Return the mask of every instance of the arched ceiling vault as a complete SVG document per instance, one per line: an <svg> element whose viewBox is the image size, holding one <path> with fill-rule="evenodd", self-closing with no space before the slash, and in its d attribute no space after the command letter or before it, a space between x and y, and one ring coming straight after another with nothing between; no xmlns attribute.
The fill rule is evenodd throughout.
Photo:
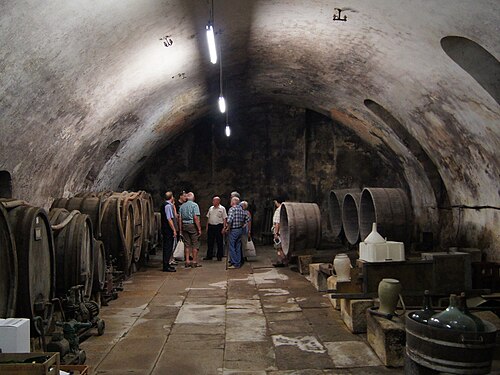
<svg viewBox="0 0 500 375"><path fill-rule="evenodd" d="M448 189L452 204L500 206L498 149L500 145L500 104L442 50L440 40L449 35L465 37L479 44L498 60L500 56L499 29L500 4L493 0L465 1L355 0L339 4L327 0L249 1L215 0L215 27L222 50L226 98L231 110L261 102L277 102L311 109L327 115L356 131L366 143L387 148L402 161L406 175L416 192L426 192L417 205L432 205L432 190L418 161L407 149L392 129L363 104L366 99L373 100L391 113L419 143L435 165ZM12 172L15 195L46 205L51 196L69 194L83 188L117 188L118 184L175 136L189 128L195 120L214 114L218 89L218 67L209 64L204 29L209 16L209 3L205 0L112 0L104 2L73 1L65 2L27 0L22 2L11 0L0 4L0 86L0 168ZM332 22L334 7L343 8L348 22ZM120 139L120 147L108 160L107 145ZM160 38L168 35L174 43L166 48ZM499 220L495 212L488 217Z"/></svg>

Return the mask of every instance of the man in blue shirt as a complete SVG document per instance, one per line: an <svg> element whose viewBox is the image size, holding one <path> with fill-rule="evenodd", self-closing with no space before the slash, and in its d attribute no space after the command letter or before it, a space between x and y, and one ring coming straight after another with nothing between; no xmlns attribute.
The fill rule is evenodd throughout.
<svg viewBox="0 0 500 375"><path fill-rule="evenodd" d="M185 249L185 267L202 267L198 262L199 240L201 233L200 210L198 205L194 201L195 198L194 193L190 192L187 195L187 200L180 208L180 231L184 239ZM193 263L190 262L189 255L192 249Z"/></svg>
<svg viewBox="0 0 500 375"><path fill-rule="evenodd" d="M241 239L244 229L248 222L249 218L246 212L244 211L239 203L240 201L238 197L233 197L231 200L231 207L229 210L227 221L227 229L229 229L229 253L231 265L229 268L232 269L240 268L242 263L242 248Z"/></svg>
<svg viewBox="0 0 500 375"><path fill-rule="evenodd" d="M174 268L169 264L173 251L174 239L177 235L177 233L174 222L175 219L173 201L174 203L173 193L169 191L165 193L166 201L162 205L160 212L161 216L161 230L163 241L163 272L176 272L175 268Z"/></svg>

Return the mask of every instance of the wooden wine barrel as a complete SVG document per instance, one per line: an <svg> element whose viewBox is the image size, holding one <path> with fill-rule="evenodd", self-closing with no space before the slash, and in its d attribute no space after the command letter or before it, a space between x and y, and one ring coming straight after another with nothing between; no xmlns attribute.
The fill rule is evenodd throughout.
<svg viewBox="0 0 500 375"><path fill-rule="evenodd" d="M467 332L451 329L437 328L415 321L406 314L406 354L411 360L424 367L433 370L437 373L468 374L473 375L490 374L496 339L496 326L484 320L485 332Z"/></svg>
<svg viewBox="0 0 500 375"><path fill-rule="evenodd" d="M94 240L92 232L92 222L89 216L76 211L69 212L65 209L59 208L54 208L49 213L49 217L53 230L56 255L56 295L64 298L72 286L82 285L84 295L90 296L92 292L93 275L94 265Z"/></svg>
<svg viewBox="0 0 500 375"><path fill-rule="evenodd" d="M51 302L55 295L55 280L56 272L53 236L47 213L44 209L27 205L20 205L8 210L9 221L14 234L16 245L18 269L17 309L16 316L30 319L32 324L31 335L36 336L38 331L46 331L52 319L53 311L53 306Z"/></svg>
<svg viewBox="0 0 500 375"><path fill-rule="evenodd" d="M129 275L131 263L133 255L134 245L134 207L130 200L125 200L122 194L118 194L107 197L103 202L101 217L101 228L102 232L101 239L104 244L106 251L106 258L112 257L118 261L117 268L125 273L125 275Z"/></svg>
<svg viewBox="0 0 500 375"><path fill-rule="evenodd" d="M142 253L145 254L153 245L154 229L153 231L154 222L154 218L153 203L152 198L150 194L144 191L140 191L139 196L142 201L144 209L143 212L143 232Z"/></svg>
<svg viewBox="0 0 500 375"><path fill-rule="evenodd" d="M157 212L154 212L153 231L153 237L152 241L154 246L152 247L155 247L159 246L161 237L161 214Z"/></svg>
<svg viewBox="0 0 500 375"><path fill-rule="evenodd" d="M344 198L342 204L342 216L343 228L346 238L349 243L353 245L357 243L359 239L359 209L361 193L359 192L351 192L344 195Z"/></svg>
<svg viewBox="0 0 500 375"><path fill-rule="evenodd" d="M64 208L69 211L77 210L84 214L88 215L92 222L92 227L95 240L101 238L101 225L100 221L101 211L101 201L99 197L89 197L60 198L55 200L52 204L51 209L58 208Z"/></svg>
<svg viewBox="0 0 500 375"><path fill-rule="evenodd" d="M94 240L94 259L93 282L93 292L99 292L104 290L106 275L106 254L104 244L103 242L98 240Z"/></svg>
<svg viewBox="0 0 500 375"><path fill-rule="evenodd" d="M319 245L321 238L321 216L318 204L312 203L284 202L281 206L280 213L280 238L283 252L287 255L292 256L305 254L309 250L316 249Z"/></svg>
<svg viewBox="0 0 500 375"><path fill-rule="evenodd" d="M377 222L377 229L380 234L389 240L406 242L410 240L413 216L410 203L406 194L402 189L396 188L364 188L361 195L359 214L359 228L362 241L364 240L372 230L372 224Z"/></svg>
<svg viewBox="0 0 500 375"><path fill-rule="evenodd" d="M333 235L337 237L340 236L343 228L343 218L342 214L343 208L343 203L345 195L349 193L360 193L360 189L343 189L339 190L331 190L330 192L328 201L329 209L330 228Z"/></svg>
<svg viewBox="0 0 500 375"><path fill-rule="evenodd" d="M0 203L0 319L15 317L16 308L17 284L18 280L17 257L14 235L9 220L7 211Z"/></svg>

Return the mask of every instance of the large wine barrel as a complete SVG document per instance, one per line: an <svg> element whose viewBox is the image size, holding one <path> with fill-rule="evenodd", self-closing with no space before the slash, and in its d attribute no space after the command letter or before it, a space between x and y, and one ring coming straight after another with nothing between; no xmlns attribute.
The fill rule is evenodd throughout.
<svg viewBox="0 0 500 375"><path fill-rule="evenodd" d="M337 237L341 235L341 232L343 228L343 218L342 213L343 207L343 203L345 195L349 193L360 193L360 189L343 189L339 190L331 190L330 192L328 201L329 209L330 228L333 235Z"/></svg>
<svg viewBox="0 0 500 375"><path fill-rule="evenodd" d="M101 217L101 228L102 232L101 239L105 246L107 258L111 257L118 260L117 268L129 276L134 247L134 208L130 200L125 200L122 194L108 196L103 202Z"/></svg>
<svg viewBox="0 0 500 375"><path fill-rule="evenodd" d="M342 203L342 219L344 231L346 238L349 243L354 245L358 242L359 236L359 218L358 216L361 193L359 192L352 192L346 194Z"/></svg>
<svg viewBox="0 0 500 375"><path fill-rule="evenodd" d="M49 217L53 230L56 255L56 295L62 297L67 294L71 287L78 285L82 285L84 295L90 296L92 292L94 261L94 240L92 232L92 222L89 216L76 211L69 212L65 209L59 208L54 208L49 213Z"/></svg>
<svg viewBox="0 0 500 375"><path fill-rule="evenodd" d="M450 329L437 328L416 321L406 315L406 355L413 361L420 365L440 373L465 374L477 375L490 373L496 338L496 328L491 323L483 321L485 328L485 332L466 332Z"/></svg>
<svg viewBox="0 0 500 375"><path fill-rule="evenodd" d="M93 292L99 292L103 290L105 285L106 277L106 254L104 245L102 241L94 240L94 259L93 282Z"/></svg>
<svg viewBox="0 0 500 375"><path fill-rule="evenodd" d="M8 211L9 219L15 237L18 265L18 276L17 307L16 316L30 319L32 323L31 332L33 336L39 331L47 329L52 319L53 307L51 302L55 295L55 279L56 273L53 237L48 217L45 209L24 205L20 205Z"/></svg>
<svg viewBox="0 0 500 375"><path fill-rule="evenodd" d="M100 198L90 196L88 197L60 198L55 200L52 204L51 209L56 208L64 208L70 211L77 210L84 214L88 215L92 222L92 226L94 237L95 239L99 239L101 235L101 227L100 223L101 209L101 202ZM90 195L91 193L87 193Z"/></svg>
<svg viewBox="0 0 500 375"><path fill-rule="evenodd" d="M309 250L314 249L318 247L321 239L321 216L318 204L312 203L284 202L281 206L280 213L280 238L283 252L287 255L293 256L303 254Z"/></svg>
<svg viewBox="0 0 500 375"><path fill-rule="evenodd" d="M161 234L161 214L157 212L154 212L153 231L153 243L154 247L156 247L160 244Z"/></svg>
<svg viewBox="0 0 500 375"><path fill-rule="evenodd" d="M412 212L409 200L406 194L402 189L394 188L364 188L361 195L359 218L359 222L361 239L364 240L372 230L372 224L377 222L377 229L380 234L389 240L406 242L410 239L412 218Z"/></svg>
<svg viewBox="0 0 500 375"><path fill-rule="evenodd" d="M18 280L17 257L14 235L10 224L8 214L0 203L0 319L14 317L16 309L17 285Z"/></svg>
<svg viewBox="0 0 500 375"><path fill-rule="evenodd" d="M145 254L150 248L155 246L153 243L154 232L153 228L154 224L154 218L153 203L152 198L150 194L144 191L140 191L139 194L141 200L142 200L144 208L143 213L143 234L142 253Z"/></svg>

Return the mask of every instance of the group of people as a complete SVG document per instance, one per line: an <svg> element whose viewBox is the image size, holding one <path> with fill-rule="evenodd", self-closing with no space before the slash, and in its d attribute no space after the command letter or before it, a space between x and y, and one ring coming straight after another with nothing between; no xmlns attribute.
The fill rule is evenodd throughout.
<svg viewBox="0 0 500 375"><path fill-rule="evenodd" d="M169 191L165 193L165 199L160 210L161 216L161 229L163 240L163 272L176 272L175 266L177 263L173 257L174 250L179 240L184 241L184 248L185 268L192 268L201 267L199 260L200 237L202 233L199 207L195 200L195 196L193 192L186 193L182 191L176 202L173 192ZM214 245L217 244L216 258L220 262L224 255L224 235L228 235L229 245L229 269L241 268L244 260L243 251L247 241L251 238L251 215L246 201L240 201L240 194L234 191L231 195L231 206L228 212L221 204L221 199L218 195L213 197L211 206L206 214L207 220L206 228L208 248L206 256L203 260L212 260L214 256Z"/></svg>

